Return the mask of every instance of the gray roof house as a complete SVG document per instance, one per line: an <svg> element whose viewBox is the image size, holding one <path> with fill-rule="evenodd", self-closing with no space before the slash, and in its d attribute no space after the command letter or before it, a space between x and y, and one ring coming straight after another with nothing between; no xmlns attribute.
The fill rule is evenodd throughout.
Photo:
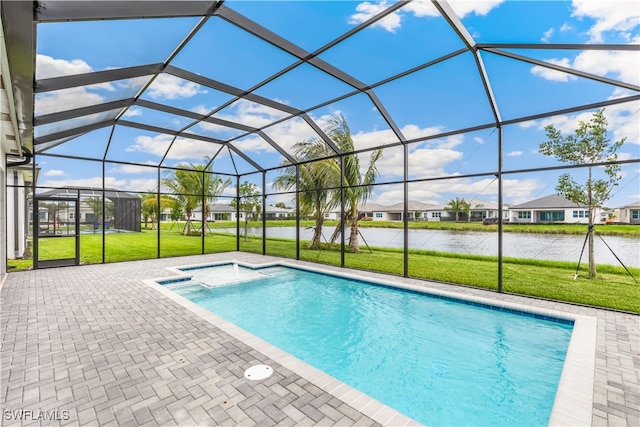
<svg viewBox="0 0 640 427"><path fill-rule="evenodd" d="M634 203L620 207L619 210L619 215L618 220L620 223L631 224L640 224L640 201Z"/></svg>
<svg viewBox="0 0 640 427"><path fill-rule="evenodd" d="M568 224L579 223L588 224L588 210L587 206L582 206L568 200L558 194L554 194L509 207L510 223L566 223ZM599 215L599 209L596 213L597 218Z"/></svg>
<svg viewBox="0 0 640 427"><path fill-rule="evenodd" d="M361 216L371 218L375 221L403 221L404 205L402 202L387 206L370 202L368 202L360 208ZM435 205L416 201L409 201L407 208L409 220L426 220L426 213L431 210L439 208Z"/></svg>

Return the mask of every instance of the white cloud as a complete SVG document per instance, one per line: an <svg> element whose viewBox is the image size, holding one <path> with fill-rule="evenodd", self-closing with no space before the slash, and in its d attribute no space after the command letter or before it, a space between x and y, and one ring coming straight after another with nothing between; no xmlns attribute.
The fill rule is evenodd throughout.
<svg viewBox="0 0 640 427"><path fill-rule="evenodd" d="M562 32L567 32L575 29L574 28L574 27L570 25L571 24L565 22L560 28L559 30Z"/></svg>
<svg viewBox="0 0 640 427"><path fill-rule="evenodd" d="M164 156L171 142L175 138L171 135L165 134L159 134L153 137L145 135L141 135L135 138L133 145L127 147L124 151L131 152L141 152L150 153L160 157Z"/></svg>
<svg viewBox="0 0 640 427"><path fill-rule="evenodd" d="M380 27L390 32L394 32L401 27L402 17L406 14L411 14L418 18L423 17L432 17L439 16L439 13L430 0L413 0L402 8L386 16L372 25L374 27ZM462 18L469 14L484 15L488 14L491 10L500 4L505 0L485 0L479 1L460 0L448 2L458 17ZM349 23L355 25L361 24L386 9L392 5L385 0L376 3L367 1L360 3L356 6L356 13L350 16Z"/></svg>
<svg viewBox="0 0 640 427"><path fill-rule="evenodd" d="M145 135L137 136L134 144L126 148L126 152L143 152L152 154L158 157L163 157L168 148L169 150L165 159L178 160L202 159L207 155L211 156L217 152L221 145L213 143L182 137L178 137L169 149L173 136L165 134L159 134L153 137Z"/></svg>
<svg viewBox="0 0 640 427"><path fill-rule="evenodd" d="M413 151L410 155L408 161L410 175L413 179L449 175L445 170L446 166L451 162L462 159L463 155L462 152L449 149L437 148L433 149L427 148Z"/></svg>
<svg viewBox="0 0 640 427"><path fill-rule="evenodd" d="M141 109L133 107L131 107L125 112L124 117L130 117L141 116L143 113Z"/></svg>
<svg viewBox="0 0 640 427"><path fill-rule="evenodd" d="M499 6L505 0L454 0L449 3L459 17L463 18L469 14L474 14L480 16L485 16L493 9Z"/></svg>
<svg viewBox="0 0 640 427"><path fill-rule="evenodd" d="M640 84L640 52L634 51L615 51L593 50L586 50L581 52L572 60L566 57L559 59L556 58L546 59L545 62L596 75L605 76L609 76L627 83ZM531 73L549 80L565 82L571 80L577 80L576 76L537 65L531 68ZM637 41L640 43L640 36Z"/></svg>
<svg viewBox="0 0 640 427"><path fill-rule="evenodd" d="M157 187L157 179L144 179L118 180L114 177L110 177L106 176L104 180L116 182L120 182L121 186L116 188L124 191L149 192L153 192Z"/></svg>
<svg viewBox="0 0 640 427"><path fill-rule="evenodd" d="M44 187L50 187L57 188L78 186L78 178L68 178L66 179L56 179L46 180L38 183ZM104 184L105 182L105 188L117 188L123 190L128 188L126 180L118 179L111 177L105 177ZM101 176L95 176L93 177L88 177L82 178L82 187L89 187L102 188L103 181Z"/></svg>
<svg viewBox="0 0 640 427"><path fill-rule="evenodd" d="M104 97L96 93L88 92L83 88L76 87L40 94L36 96L35 109L35 114L38 115L46 114L94 105L100 104L104 102Z"/></svg>
<svg viewBox="0 0 640 427"><path fill-rule="evenodd" d="M44 174L44 176L50 177L59 176L64 176L67 174L63 171L61 170L51 169L53 170L46 171Z"/></svg>
<svg viewBox="0 0 640 427"><path fill-rule="evenodd" d="M598 75L605 76L609 75L624 82L640 85L640 52L636 51L610 51L592 50L581 52L573 61L572 67L576 69Z"/></svg>
<svg viewBox="0 0 640 427"><path fill-rule="evenodd" d="M83 60L79 59L67 60L54 58L46 55L38 54L36 57L36 78L37 80L63 76L74 75L92 72L94 71L92 67ZM102 90L113 91L115 89L111 83L106 82L88 86L83 89Z"/></svg>
<svg viewBox="0 0 640 427"><path fill-rule="evenodd" d="M366 1L357 5L356 8L356 12L350 18L348 22L351 24L357 25L366 21L390 6L385 0L378 3L371 3ZM381 27L390 32L393 32L401 26L401 16L398 12L394 12L373 24L373 27Z"/></svg>
<svg viewBox="0 0 640 427"><path fill-rule="evenodd" d="M605 108L604 113L608 123L607 129L609 138L613 141L617 141L624 137L627 138L625 144L640 144L640 128L638 124L640 105L640 100L631 102L609 106ZM593 114L590 110L572 115L563 115L547 118L537 121L523 123L519 125L524 128L534 128L538 130L543 130L547 125L552 125L565 134L572 134L576 129L580 121L588 122L592 118ZM617 88L609 98L610 100L624 96L629 96L631 92Z"/></svg>
<svg viewBox="0 0 640 427"><path fill-rule="evenodd" d="M543 36L540 40L544 43L549 43L551 37L554 33L555 31L554 27L550 28L545 32L544 31Z"/></svg>
<svg viewBox="0 0 640 427"><path fill-rule="evenodd" d="M590 42L595 43L599 43L603 42L605 33L614 31L621 35L626 34L640 24L640 16L638 13L638 3L634 0L613 0L605 1L583 0L572 0L573 9L572 16L579 18L591 18L597 22L589 29Z"/></svg>
<svg viewBox="0 0 640 427"><path fill-rule="evenodd" d="M83 60L79 59L68 60L58 59L46 55L38 54L36 57L36 80L45 79L55 77L87 73L94 71L91 66Z"/></svg>
<svg viewBox="0 0 640 427"><path fill-rule="evenodd" d="M439 13L431 1L427 0L415 0L403 7L402 11L407 11L413 13L417 17L434 17L439 16Z"/></svg>
<svg viewBox="0 0 640 427"><path fill-rule="evenodd" d="M458 178L460 179L441 180L426 182L422 182L418 185L414 184L409 184L409 200L432 204L441 205L454 197L475 198L488 201L496 201L498 192L498 180L493 178L485 178L475 181L471 178ZM503 184L503 189L505 196L505 203L516 204L531 200L533 195L542 187L541 183L534 179L504 179ZM375 194L371 200L376 203L388 205L404 201L404 194L401 188L395 190L385 191Z"/></svg>
<svg viewBox="0 0 640 427"><path fill-rule="evenodd" d="M352 134L352 138L356 149L362 149L378 147L383 144L393 143L399 141L397 137L393 131L389 129L384 130L360 131Z"/></svg>
<svg viewBox="0 0 640 427"><path fill-rule="evenodd" d="M260 104L243 99L233 102L231 106L216 114L215 117L221 119L243 124L250 127L259 128L263 127L271 123L288 115L288 113Z"/></svg>
<svg viewBox="0 0 640 427"><path fill-rule="evenodd" d="M534 75L539 76L543 78L548 80L566 82L571 80L575 80L578 78L571 74L566 73L552 69L537 65L532 67L530 71ZM570 67L570 61L567 57L559 59L553 58L545 60L545 62L565 67Z"/></svg>
<svg viewBox="0 0 640 427"><path fill-rule="evenodd" d="M153 168L137 165L127 164L123 164L115 166L110 168L108 172L111 173L136 174L153 173L157 173L157 169L155 169L156 163L149 161L145 162L151 166L155 166Z"/></svg>
<svg viewBox="0 0 640 427"><path fill-rule="evenodd" d="M171 99L186 98L201 94L207 93L207 90L200 85L196 83L189 81L167 74L160 74L153 82L147 90L151 98L156 99Z"/></svg>
<svg viewBox="0 0 640 427"><path fill-rule="evenodd" d="M524 153L521 151L517 150L507 153L506 155L510 157L515 157L520 156Z"/></svg>

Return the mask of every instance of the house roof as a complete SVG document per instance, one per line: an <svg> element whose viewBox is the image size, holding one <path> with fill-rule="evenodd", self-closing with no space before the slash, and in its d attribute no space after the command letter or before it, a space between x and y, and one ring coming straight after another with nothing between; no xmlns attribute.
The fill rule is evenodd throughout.
<svg viewBox="0 0 640 427"><path fill-rule="evenodd" d="M68 186L66 187L52 190L37 194L37 197L63 197L72 198L80 196L101 197L103 196L103 192L101 188L81 188L73 186ZM140 199L139 196L116 189L110 188L105 188L104 197L111 200L120 199Z"/></svg>
<svg viewBox="0 0 640 427"><path fill-rule="evenodd" d="M547 209L570 208L585 208L587 206L579 205L569 200L558 194L554 194L529 201L518 205L511 206L510 208L511 210L534 209Z"/></svg>
<svg viewBox="0 0 640 427"><path fill-rule="evenodd" d="M229 204L221 203L215 203L213 204L209 204L209 211L216 213L229 213L236 212L235 208ZM296 209L288 208L281 208L273 206L266 206L265 212L270 213L294 213ZM193 212L200 212L202 207L198 207L194 209L193 208Z"/></svg>
<svg viewBox="0 0 640 427"><path fill-rule="evenodd" d="M639 208L640 208L640 201L639 201L620 207L619 209Z"/></svg>

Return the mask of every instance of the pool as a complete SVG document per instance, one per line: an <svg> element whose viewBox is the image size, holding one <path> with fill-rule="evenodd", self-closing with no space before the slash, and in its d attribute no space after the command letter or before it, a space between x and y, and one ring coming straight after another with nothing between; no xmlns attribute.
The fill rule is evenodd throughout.
<svg viewBox="0 0 640 427"><path fill-rule="evenodd" d="M206 268L191 268L180 270L185 277L161 281L165 290L169 289L245 330L412 418L428 425L524 425L543 425L549 422L574 324L574 320L542 314L526 314L511 308L493 309L483 302L457 300L447 295L428 295L424 293L282 266L253 269L229 264Z"/></svg>

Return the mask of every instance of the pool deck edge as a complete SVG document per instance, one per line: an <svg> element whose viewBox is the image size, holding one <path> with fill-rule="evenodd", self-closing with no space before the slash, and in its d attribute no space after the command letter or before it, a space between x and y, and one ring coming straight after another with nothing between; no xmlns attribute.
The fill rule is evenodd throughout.
<svg viewBox="0 0 640 427"><path fill-rule="evenodd" d="M182 277L189 277L185 269L213 267L218 265L235 264L253 269L275 266L282 266L296 268L358 280L363 280L382 285L397 287L402 289L517 311L527 314L535 314L574 322L572 332L548 425L553 426L578 426L591 425L593 405L593 390L595 378L597 323L597 317L564 312L538 307L533 307L513 302L499 301L483 297L458 293L454 291L434 289L419 285L401 283L390 278L363 277L343 270L338 271L306 265L296 261L287 260L258 263L230 260L206 263L166 268L172 273L171 280L178 280ZM312 366L238 327L159 284L164 278L144 280L144 282L179 304L288 369L356 409L382 425L421 425L421 424Z"/></svg>

